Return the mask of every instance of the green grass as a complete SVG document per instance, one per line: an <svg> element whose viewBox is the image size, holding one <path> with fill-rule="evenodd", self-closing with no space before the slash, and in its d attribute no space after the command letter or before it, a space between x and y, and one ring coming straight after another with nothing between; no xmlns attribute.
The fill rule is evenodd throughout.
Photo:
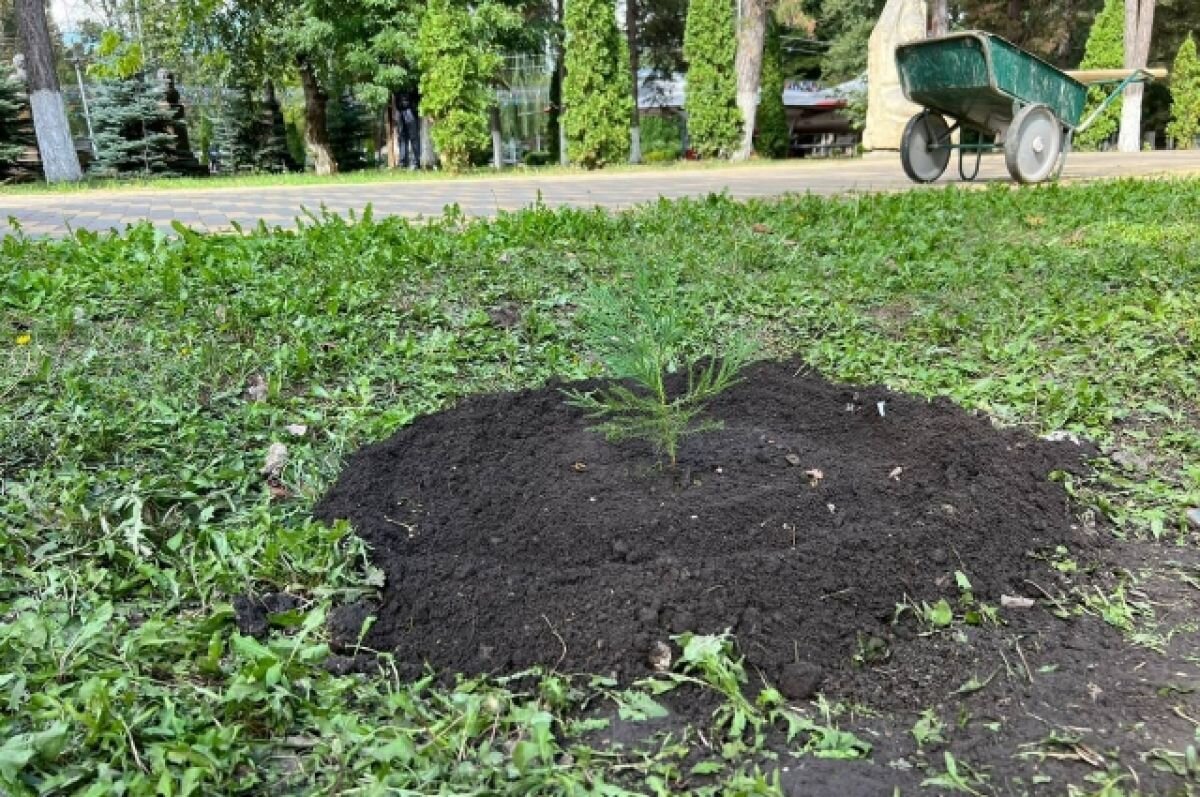
<svg viewBox="0 0 1200 797"><path fill-rule="evenodd" d="M799 355L833 377L937 394L1040 432L1068 430L1141 456L1146 470L1071 486L1114 520L1120 533L1174 540L1184 533L1183 508L1200 504L1200 269L1196 268L1200 182L1122 182L1071 188L919 192L893 196L738 203L720 198L655 204L630 213L534 210L477 222L452 215L417 226L395 219L349 224L334 217L298 231L168 238L143 225L122 237L84 233L64 242L6 239L0 245L0 702L0 790L16 794L430 793L618 793L614 781L654 794L707 785L715 793L771 793L751 724L728 721L746 706L730 701L708 730L743 753L725 762L716 744L699 776L681 762L697 737L673 738L653 757L588 750L581 708L611 701L613 684L555 675L506 684L463 681L456 689L396 680L384 660L378 678L330 674L322 621L329 608L376 588L380 578L347 528L314 525L307 514L351 450L466 395L593 373L572 313L586 286L649 265L676 273L676 302L697 348L717 329L753 331L768 354ZM304 609L275 618L276 631L267 643L241 637L232 625L231 597L245 592L279 590L303 597ZM287 444L286 498L273 497L259 470L273 441ZM822 745L830 729L791 719L799 750ZM491 324L486 309L507 301L520 309L521 323L510 329ZM728 693L730 668L709 662L715 689ZM265 400L250 401L245 390L256 376L266 381ZM644 711L654 701L623 693L619 699Z"/></svg>
<svg viewBox="0 0 1200 797"><path fill-rule="evenodd" d="M319 176L311 172L274 174L265 173L206 177L132 177L125 179L89 178L77 183L33 183L0 185L0 197L51 194L72 194L102 191L187 190L208 190L267 187L302 187L399 183L472 179L503 179L517 177L545 177L595 174L579 167L558 165L534 167L521 165L498 171L490 167L476 167L457 174L440 171L408 171L400 169L372 169L330 176ZM674 172L691 172L733 168L769 168L779 161L759 161L736 163L718 160L704 161L682 161L642 165L619 164L605 168L600 174L630 174L668 170ZM799 162L791 161L788 165L795 166Z"/></svg>

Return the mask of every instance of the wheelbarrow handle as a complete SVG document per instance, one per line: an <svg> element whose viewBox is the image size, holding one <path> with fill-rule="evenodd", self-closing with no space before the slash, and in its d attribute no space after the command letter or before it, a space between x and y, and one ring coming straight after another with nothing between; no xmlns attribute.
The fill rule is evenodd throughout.
<svg viewBox="0 0 1200 797"><path fill-rule="evenodd" d="M1099 85L1109 83L1120 83L1132 77L1138 78L1135 82L1158 80L1165 80L1168 76L1168 70L1160 68L1144 68L1140 69L1102 69L1080 70L1068 70L1064 73L1081 83L1089 85Z"/></svg>
<svg viewBox="0 0 1200 797"><path fill-rule="evenodd" d="M1109 80L1096 81L1091 85L1102 85L1108 83L1117 83L1118 85L1107 95L1099 106L1077 127L1075 132L1081 132L1089 128L1114 101L1121 96L1126 87L1133 84L1147 82L1160 76L1166 77L1166 70L1158 69L1135 69L1131 70L1095 70L1100 71L1123 74L1124 78L1117 78Z"/></svg>

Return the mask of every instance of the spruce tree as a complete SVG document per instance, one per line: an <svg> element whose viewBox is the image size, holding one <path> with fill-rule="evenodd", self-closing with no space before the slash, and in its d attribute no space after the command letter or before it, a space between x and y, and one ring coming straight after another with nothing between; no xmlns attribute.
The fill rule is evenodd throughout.
<svg viewBox="0 0 1200 797"><path fill-rule="evenodd" d="M370 134L371 114L364 104L348 91L341 91L327 106L327 125L332 149L339 171L346 172L364 169L369 165L364 143Z"/></svg>
<svg viewBox="0 0 1200 797"><path fill-rule="evenodd" d="M475 38L470 10L454 0L431 0L420 24L417 48L421 74L420 89L422 113L430 119L433 144L444 167L451 171L459 171L470 166L472 151L486 148L490 141L488 110L494 100L490 86L491 79L500 65L500 59L491 49L480 45Z"/></svg>
<svg viewBox="0 0 1200 797"><path fill-rule="evenodd" d="M1098 69L1121 68L1124 63L1124 0L1106 0L1104 7L1094 20L1087 42L1084 57L1080 64L1080 69ZM1075 142L1081 149L1096 148L1118 130L1121 113L1121 100L1117 98L1091 126L1076 137ZM1083 115L1085 120L1102 103L1108 92L1104 87L1089 89L1088 102Z"/></svg>
<svg viewBox="0 0 1200 797"><path fill-rule="evenodd" d="M691 0L688 8L684 40L684 58L688 66L685 106L688 117L688 131L692 148L703 157L721 156L732 152L739 142L742 120L736 105L736 81L734 69L736 50L734 11L732 0Z"/></svg>
<svg viewBox="0 0 1200 797"><path fill-rule="evenodd" d="M22 88L10 73L0 74L0 179L9 180L22 171L17 164L29 147L37 145L28 117L24 113L26 99Z"/></svg>
<svg viewBox="0 0 1200 797"><path fill-rule="evenodd" d="M778 23L769 18L763 57L760 100L756 119L757 151L762 155L773 158L785 158L790 150L790 135L786 109L783 102L784 81L781 40Z"/></svg>
<svg viewBox="0 0 1200 797"><path fill-rule="evenodd" d="M629 91L628 52L626 40L617 27L613 0L568 0L565 12L565 73L562 88L564 106L561 121L566 139L569 160L590 169L626 160L629 156L631 115L633 101Z"/></svg>
<svg viewBox="0 0 1200 797"><path fill-rule="evenodd" d="M138 77L129 79L102 81L96 88L92 105L92 120L97 152L90 169L94 173L106 176L138 174L147 175L172 175L170 165L175 154L176 138L172 131L173 112L161 103L159 87Z"/></svg>
<svg viewBox="0 0 1200 797"><path fill-rule="evenodd" d="M1174 62L1171 77L1170 89L1172 97L1171 120L1167 127L1167 135L1174 139L1176 148L1191 149L1200 133L1200 61L1197 57L1197 49L1193 37L1189 34L1179 49Z"/></svg>
<svg viewBox="0 0 1200 797"><path fill-rule="evenodd" d="M226 172L236 172L245 168L259 168L257 157L261 147L261 133L260 112L251 90L248 86L241 88L224 102L214 132L214 140L220 153L220 168Z"/></svg>
<svg viewBox="0 0 1200 797"><path fill-rule="evenodd" d="M281 107L276 95L273 82L269 80L265 84L261 105L259 125L259 145L254 155L255 167L265 171L295 171L298 167L289 149L286 127Z"/></svg>

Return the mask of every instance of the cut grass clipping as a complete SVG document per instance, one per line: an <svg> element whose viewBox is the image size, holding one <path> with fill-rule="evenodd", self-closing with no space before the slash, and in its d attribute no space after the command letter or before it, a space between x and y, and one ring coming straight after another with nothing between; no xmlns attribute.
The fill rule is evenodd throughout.
<svg viewBox="0 0 1200 797"><path fill-rule="evenodd" d="M710 351L704 361L683 364L687 383L682 391L671 397L667 382L669 375L678 372L685 359L685 346L692 334L680 309L672 303L679 289L673 276L665 272L657 274L644 265L635 268L632 285L626 291L610 286L596 286L587 293L581 319L585 342L615 380L627 380L633 387L618 381L592 391L564 390L568 403L584 410L591 419L602 421L592 428L613 442L637 438L651 443L658 455L667 457L671 468L676 467L679 442L686 436L722 428L720 419L700 418L709 401L737 381L737 375L756 350L751 339L737 336L723 352Z"/></svg>

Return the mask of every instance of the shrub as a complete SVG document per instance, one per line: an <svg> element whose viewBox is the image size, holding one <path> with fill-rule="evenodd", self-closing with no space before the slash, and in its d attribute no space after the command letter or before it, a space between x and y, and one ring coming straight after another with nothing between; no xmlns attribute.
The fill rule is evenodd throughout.
<svg viewBox="0 0 1200 797"><path fill-rule="evenodd" d="M782 158L788 155L790 148L790 134L786 110L783 101L784 80L782 54L779 26L772 18L768 20L768 29L764 49L761 82L761 97L756 120L757 150L761 155L772 158Z"/></svg>
<svg viewBox="0 0 1200 797"><path fill-rule="evenodd" d="M625 41L616 25L613 0L571 0L565 8L565 75L563 81L563 124L569 159L590 169L627 159L630 145L629 132L632 108L629 86L628 60Z"/></svg>
<svg viewBox="0 0 1200 797"><path fill-rule="evenodd" d="M523 163L527 166L533 167L549 165L553 159L552 153L544 151L529 151L523 157Z"/></svg>
<svg viewBox="0 0 1200 797"><path fill-rule="evenodd" d="M736 103L736 83L734 69L736 46L733 5L731 0L691 0L685 25L684 58L688 66L685 106L688 116L688 130L692 149L702 157L721 156L733 150L739 141L742 122Z"/></svg>
<svg viewBox="0 0 1200 797"><path fill-rule="evenodd" d="M664 163L673 162L679 159L680 155L678 150L654 149L646 152L643 156L643 162L649 164Z"/></svg>
<svg viewBox="0 0 1200 797"><path fill-rule="evenodd" d="M1197 57L1196 45L1193 37L1189 34L1179 49L1173 65L1170 88L1172 97L1171 120L1167 128L1167 134L1175 140L1177 147L1184 149L1192 148L1200 131L1200 61Z"/></svg>
<svg viewBox="0 0 1200 797"><path fill-rule="evenodd" d="M683 364L684 345L689 333L682 311L670 303L678 297L678 287L672 279L658 286L650 270L643 266L636 271L630 291L618 291L608 286L592 289L584 300L583 323L585 341L616 381L604 388L588 392L566 390L567 402L586 411L588 417L600 421L593 429L604 434L608 440L642 439L651 443L659 455L666 454L672 467L676 466L679 441L684 437L722 427L721 421L700 418L710 400L737 381L737 374L754 352L749 340L737 339L719 357L712 351L704 363ZM686 371L686 387L673 397L668 390L667 375L682 368ZM665 296L663 302L655 301L655 294Z"/></svg>
<svg viewBox="0 0 1200 797"><path fill-rule="evenodd" d="M490 89L491 77L500 65L500 58L488 48L479 46L475 39L470 10L450 0L430 0L419 30L417 48L421 75L420 88L422 112L432 121L431 136L442 164L450 171L459 171L469 166L472 151L487 147L490 140L488 110L493 99Z"/></svg>
<svg viewBox="0 0 1200 797"><path fill-rule="evenodd" d="M26 103L21 86L7 71L0 74L0 178L9 179L15 173L18 162L27 149L35 146L35 138L31 124L22 116Z"/></svg>
<svg viewBox="0 0 1200 797"><path fill-rule="evenodd" d="M1121 68L1124 63L1124 8L1122 0L1106 0L1104 7L1096 17L1088 37L1084 57L1080 64L1080 69L1105 68ZM1121 100L1117 98L1089 128L1078 135L1075 140L1081 149L1095 148L1112 136L1119 128ZM1102 103L1108 92L1102 88L1091 88L1089 92L1087 105L1084 111L1085 120Z"/></svg>

